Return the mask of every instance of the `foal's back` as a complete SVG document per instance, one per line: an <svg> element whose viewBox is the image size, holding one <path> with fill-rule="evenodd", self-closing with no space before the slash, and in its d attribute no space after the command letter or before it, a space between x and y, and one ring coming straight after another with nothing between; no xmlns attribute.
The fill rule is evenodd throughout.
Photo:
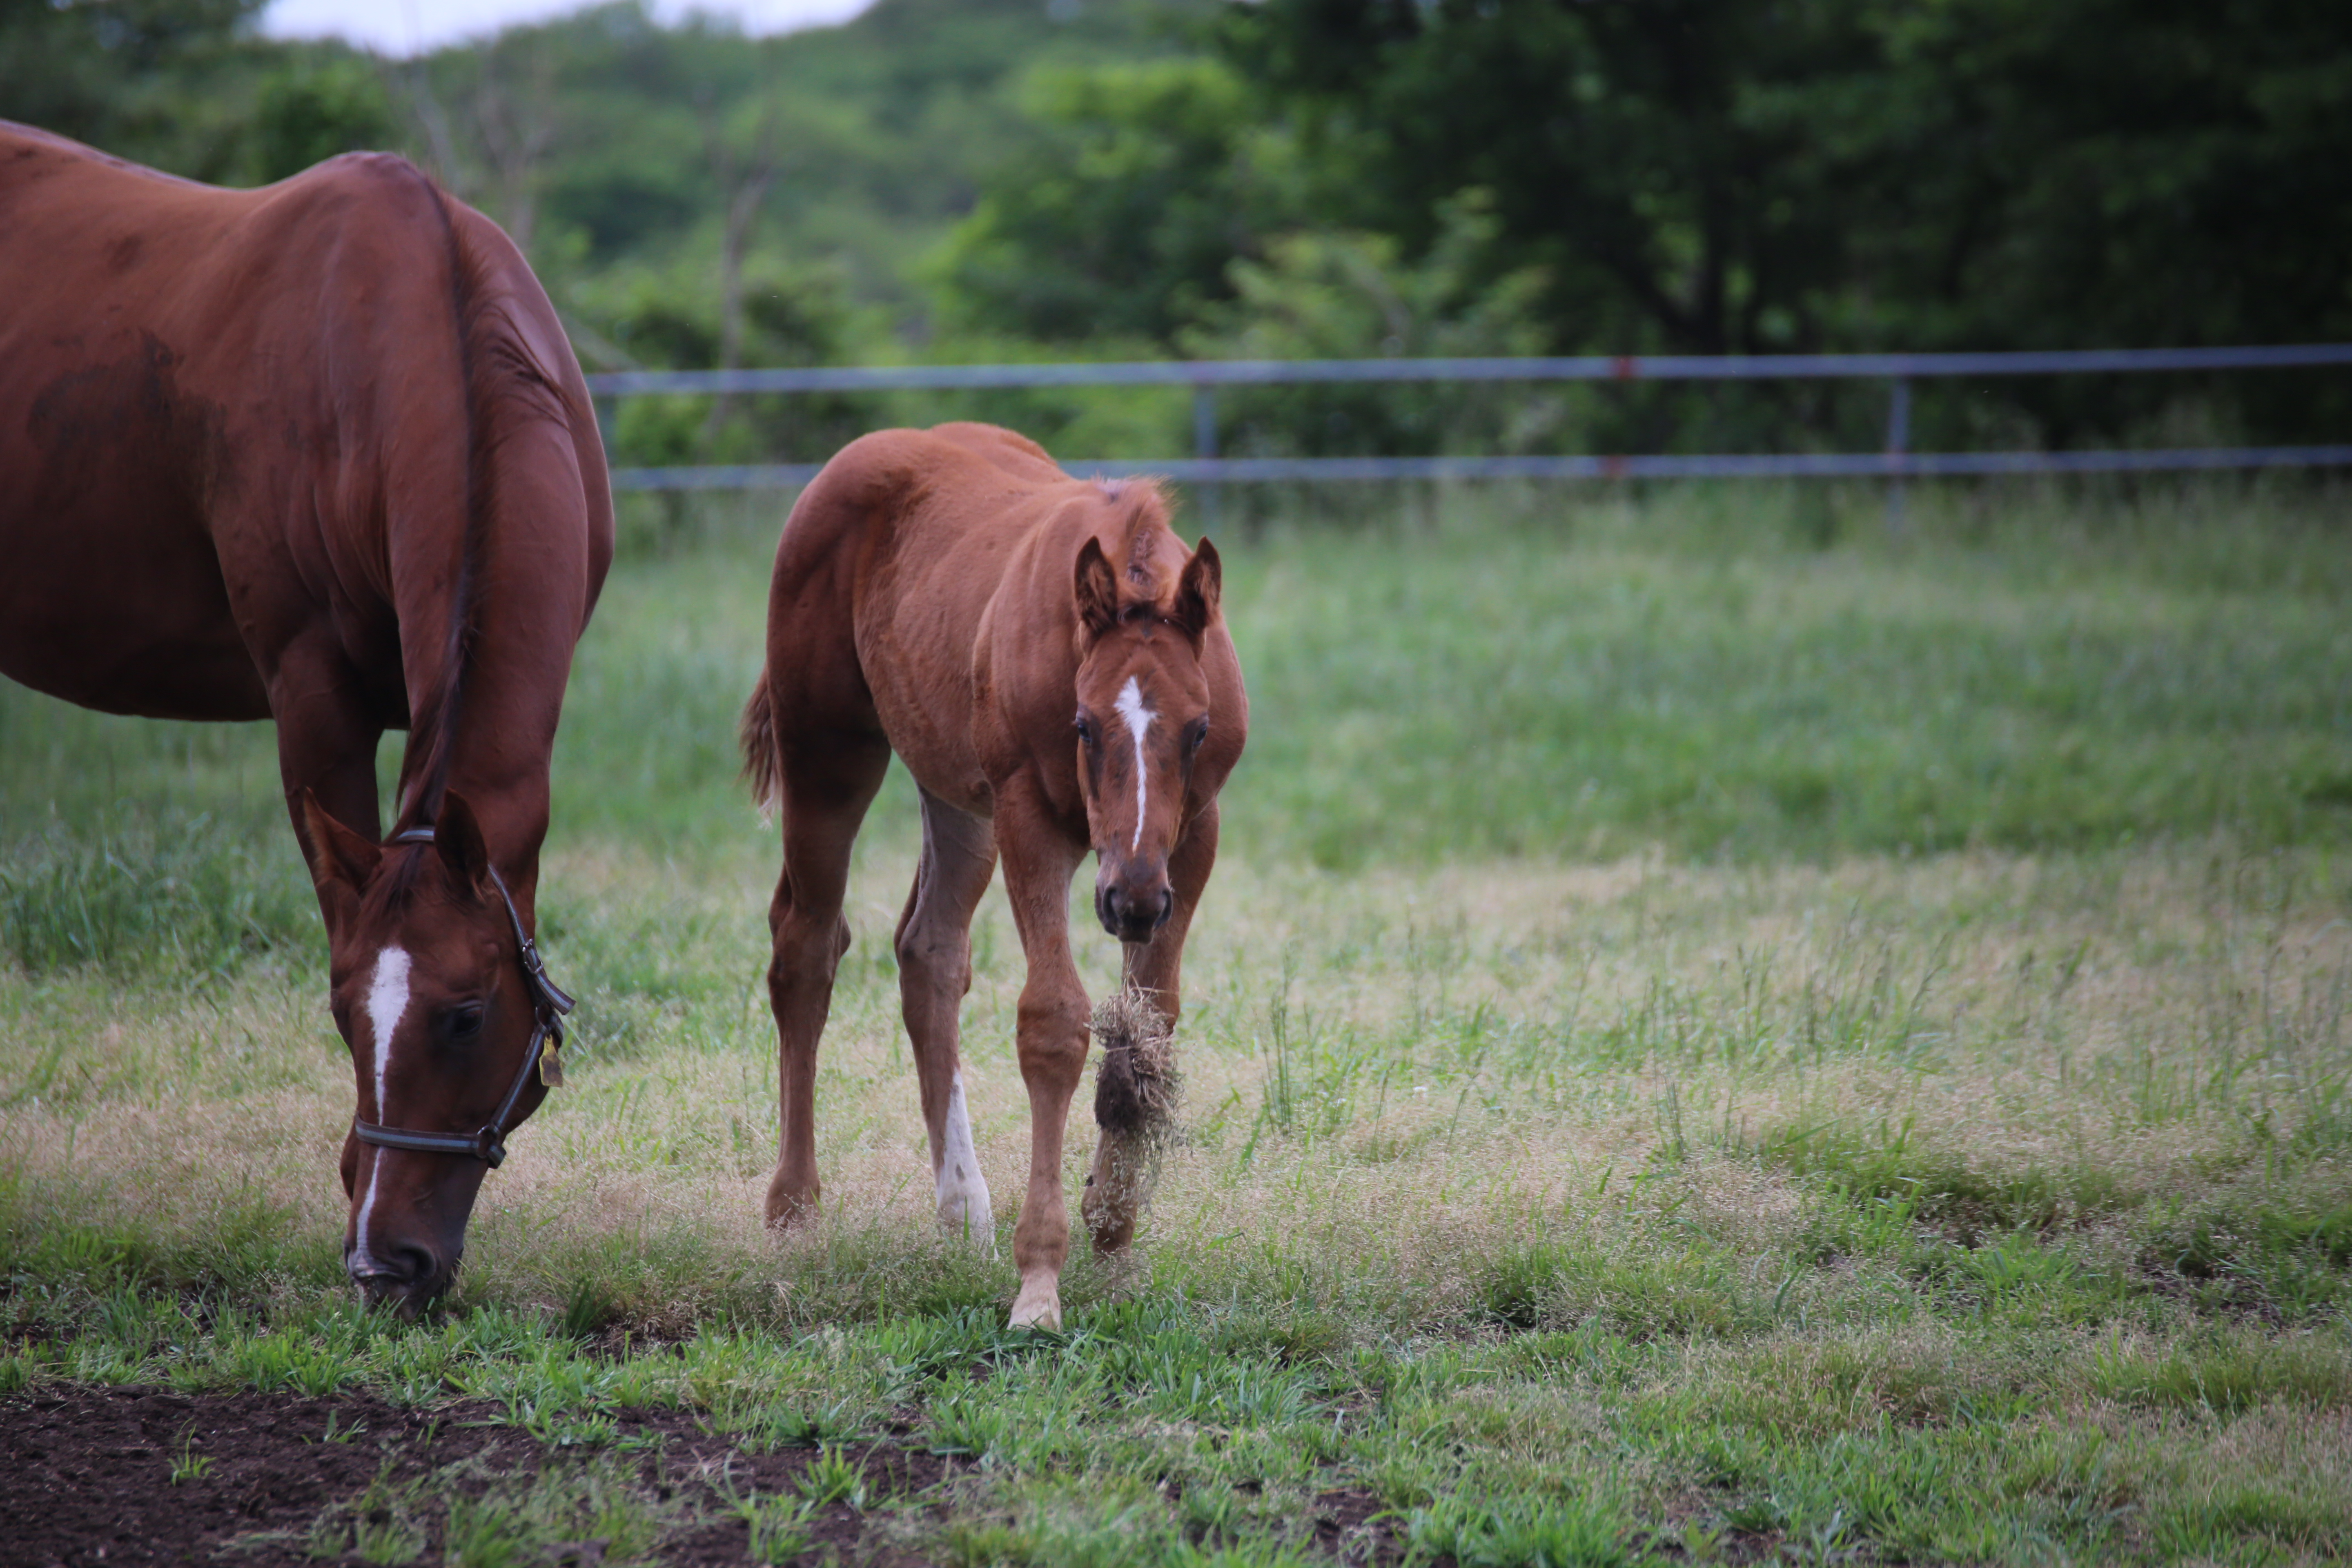
<svg viewBox="0 0 2352 1568"><path fill-rule="evenodd" d="M983 681L994 681L997 703L1025 691L1053 729L1066 730L1069 689L1078 663L1069 564L1090 534L1136 578L1172 586L1187 555L1151 489L1069 479L1038 445L1014 432L979 423L876 432L845 447L803 493L782 533L772 590L769 660L785 731L875 726L924 788L962 810L986 816L990 794L973 722Z"/></svg>

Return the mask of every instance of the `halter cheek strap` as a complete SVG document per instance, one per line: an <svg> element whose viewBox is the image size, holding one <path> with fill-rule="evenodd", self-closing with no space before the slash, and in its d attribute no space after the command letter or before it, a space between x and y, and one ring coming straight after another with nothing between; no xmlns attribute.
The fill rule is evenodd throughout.
<svg viewBox="0 0 2352 1568"><path fill-rule="evenodd" d="M353 1120L353 1131L360 1141L381 1147L474 1157L494 1169L505 1159L504 1137L512 1130L515 1110L535 1068L546 1087L559 1087L563 1079L560 1051L564 1039L563 1018L577 1004L550 979L532 937L525 931L514 901L495 866L485 866L508 913L526 984L532 1000L535 1027L520 1069L490 1122L469 1134L414 1131ZM415 827L394 836L391 844L425 844L436 839L432 827Z"/></svg>

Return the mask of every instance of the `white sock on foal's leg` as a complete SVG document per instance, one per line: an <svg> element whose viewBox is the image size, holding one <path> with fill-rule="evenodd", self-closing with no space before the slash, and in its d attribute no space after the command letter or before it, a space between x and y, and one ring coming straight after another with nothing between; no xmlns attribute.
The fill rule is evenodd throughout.
<svg viewBox="0 0 2352 1568"><path fill-rule="evenodd" d="M937 1215L943 1231L951 1238L963 1238L984 1250L992 1251L995 1244L994 1225L989 1193L978 1164L970 1125L962 1078L959 1069L952 1077L936 1179Z"/></svg>

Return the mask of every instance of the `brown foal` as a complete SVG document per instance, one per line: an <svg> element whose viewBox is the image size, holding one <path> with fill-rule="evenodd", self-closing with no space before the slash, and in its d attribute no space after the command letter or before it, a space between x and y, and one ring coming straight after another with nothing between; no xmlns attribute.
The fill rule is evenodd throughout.
<svg viewBox="0 0 2352 1568"><path fill-rule="evenodd" d="M1180 1010L1181 950L1216 856L1219 790L1244 749L1248 711L1239 665L1220 613L1220 562L1210 543L1185 550L1156 486L1071 480L1034 442L992 426L955 424L867 435L838 453L801 496L782 533L772 581L765 667L742 718L747 773L781 813L784 867L772 905L771 997L779 1030L781 1148L765 1205L772 1225L806 1217L820 1195L813 1126L815 1058L836 966L851 938L842 910L853 842L895 751L920 787L924 847L896 938L905 1018L916 1061L941 1225L992 1247L994 1219L972 1146L958 1049L958 1011L971 982L969 926L1000 856L1028 968L1018 1013L1016 1050L1031 1108L1030 1175L1013 1239L1016 1326L1059 1327L1058 1279L1069 1241L1061 1172L1066 1123L1088 1047L1088 1000L1071 958L1067 921L1069 882L1090 847L1100 859L1094 902L1100 923L1124 944L1125 975L1172 1023ZM1098 1251L1123 1250L1135 1228L1135 1184L1108 1179L1120 1140L1105 1130L1084 1215Z"/></svg>

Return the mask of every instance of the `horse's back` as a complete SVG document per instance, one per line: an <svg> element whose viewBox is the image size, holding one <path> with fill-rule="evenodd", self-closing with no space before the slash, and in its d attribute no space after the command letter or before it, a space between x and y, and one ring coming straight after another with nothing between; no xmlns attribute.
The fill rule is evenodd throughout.
<svg viewBox="0 0 2352 1568"><path fill-rule="evenodd" d="M576 364L527 268L474 230L496 228L443 195L404 159L351 153L267 188L231 192L175 179L37 131L0 123L0 546L16 568L0 581L0 671L76 701L119 710L203 718L265 717L271 658L328 617L354 665L400 668L392 536L410 513L443 534L467 515L474 459L467 349L457 314L468 246L516 299L503 311L584 410ZM572 454L591 521L585 554L609 559L611 522L600 452Z"/></svg>

